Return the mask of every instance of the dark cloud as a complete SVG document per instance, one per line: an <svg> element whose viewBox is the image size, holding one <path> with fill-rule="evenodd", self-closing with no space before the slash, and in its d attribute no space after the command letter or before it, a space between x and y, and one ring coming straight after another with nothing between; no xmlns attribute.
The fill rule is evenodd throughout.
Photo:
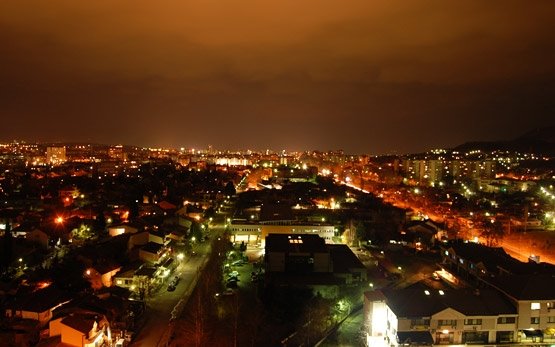
<svg viewBox="0 0 555 347"><path fill-rule="evenodd" d="M0 116L6 123L0 139L89 141L151 145L233 148L318 149L344 148L349 151L375 153L416 151L455 145L466 140L511 138L533 127L552 124L555 102L555 23L555 4L550 1L456 1L301 1L213 0L152 2L148 1L24 1L0 3Z"/></svg>

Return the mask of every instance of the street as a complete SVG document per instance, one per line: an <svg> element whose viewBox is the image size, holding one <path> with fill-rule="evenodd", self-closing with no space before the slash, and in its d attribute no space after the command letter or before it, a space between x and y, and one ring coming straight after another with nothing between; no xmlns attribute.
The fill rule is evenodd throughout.
<svg viewBox="0 0 555 347"><path fill-rule="evenodd" d="M208 244L203 247L198 247L197 255L189 258L185 263L180 265L175 273L179 275L181 279L174 292L167 291L167 285L165 285L152 297L147 299L146 320L144 325L137 336L133 340L130 346L137 347L141 346L148 347L158 346L162 341L162 338L167 338L165 335L172 317L172 312L182 299L181 307L187 301L196 283L198 276L198 272L208 255L209 249Z"/></svg>
<svg viewBox="0 0 555 347"><path fill-rule="evenodd" d="M554 249L555 251L555 233L547 231L533 231L524 233L522 232L513 233L504 237L500 242L500 246L504 248L511 256L521 261L527 262L531 255L535 255L540 257L540 262L545 262L555 264Z"/></svg>
<svg viewBox="0 0 555 347"><path fill-rule="evenodd" d="M330 335L320 344L317 346L324 347L355 347L364 346L364 335L361 329L363 326L364 312L361 308L350 314L340 325L335 332Z"/></svg>

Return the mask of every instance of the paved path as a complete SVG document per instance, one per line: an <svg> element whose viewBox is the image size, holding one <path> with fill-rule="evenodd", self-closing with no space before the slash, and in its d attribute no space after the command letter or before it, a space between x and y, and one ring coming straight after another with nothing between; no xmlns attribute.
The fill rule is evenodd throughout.
<svg viewBox="0 0 555 347"><path fill-rule="evenodd" d="M172 312L180 300L186 301L191 293L196 281L199 268L207 255L200 255L195 257L191 257L186 263L178 268L178 272L181 279L175 291L171 292L167 292L167 285L164 285L157 294L147 300L146 322L136 337L131 344L132 347L152 347L157 346L167 329L172 316Z"/></svg>
<svg viewBox="0 0 555 347"><path fill-rule="evenodd" d="M318 345L318 347L360 347L364 346L364 340L361 329L363 325L364 318L363 309L361 309L356 311L343 321L334 333L330 334L323 342Z"/></svg>

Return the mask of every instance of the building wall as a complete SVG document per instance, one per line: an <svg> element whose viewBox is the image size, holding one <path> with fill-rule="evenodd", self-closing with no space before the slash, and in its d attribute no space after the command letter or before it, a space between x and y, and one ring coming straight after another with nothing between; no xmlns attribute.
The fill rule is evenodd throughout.
<svg viewBox="0 0 555 347"><path fill-rule="evenodd" d="M149 237L148 241L150 242L154 242L160 244L164 244L164 238L160 236L149 233Z"/></svg>
<svg viewBox="0 0 555 347"><path fill-rule="evenodd" d="M254 223L252 224L232 224L230 227L231 235L231 240L235 242L262 243L262 248L264 245L266 236L271 233L280 234L297 234L301 233L305 234L316 234L325 239L326 243L331 241L335 234L335 228L331 225L280 225L260 224Z"/></svg>
<svg viewBox="0 0 555 347"><path fill-rule="evenodd" d="M533 329L540 329L555 328L555 300L542 300L526 301L522 300L517 303L519 317L518 322L518 330ZM530 321L534 317L539 318L539 324L534 324ZM540 309L532 309L532 304L539 304ZM551 308L547 306L551 304ZM553 322L549 322L550 319Z"/></svg>
<svg viewBox="0 0 555 347"><path fill-rule="evenodd" d="M113 283L112 279L121 269L122 268L117 268L115 269L102 275L101 278L102 283L105 287L109 287L113 285Z"/></svg>
<svg viewBox="0 0 555 347"><path fill-rule="evenodd" d="M515 342L517 338L517 323L497 323L498 316L467 316L451 308L448 308L429 317L401 317L397 318L384 301L369 302L365 296L365 321L367 324L367 339L370 346L397 346L391 341L389 345L382 340L390 341L395 337L398 331L429 331L434 339L436 344L446 343L452 338L451 345L464 343L465 334L470 334L481 333L486 335L487 343L496 343L498 332L510 332ZM475 320L480 319L482 324L469 325L464 322L471 319ZM516 317L516 315L505 315L501 317Z"/></svg>
<svg viewBox="0 0 555 347"><path fill-rule="evenodd" d="M128 242L128 249L131 249L137 246L147 245L149 238L149 233L145 231L146 232L142 232L131 235Z"/></svg>
<svg viewBox="0 0 555 347"><path fill-rule="evenodd" d="M61 325L61 342L69 345L72 346L82 347L83 346L84 338L84 334L66 325L62 324Z"/></svg>
<svg viewBox="0 0 555 347"><path fill-rule="evenodd" d="M133 234L138 232L138 229L135 228L127 225L121 225L117 226L109 227L108 230L109 233L112 237L120 235L125 233L129 233Z"/></svg>
<svg viewBox="0 0 555 347"><path fill-rule="evenodd" d="M37 312L24 311L20 311L21 313L21 318L28 319L36 320L39 321L40 325L46 325L52 317L52 314L50 310L45 310L47 311L37 313Z"/></svg>
<svg viewBox="0 0 555 347"><path fill-rule="evenodd" d="M139 249L139 256L141 260L149 262L155 263L159 260L159 256L156 254L152 254L154 253L147 252L141 249L140 251Z"/></svg>
<svg viewBox="0 0 555 347"><path fill-rule="evenodd" d="M395 315L383 301L369 302L365 300L365 307L368 315L366 320L367 346L383 347L396 346L397 337L396 336L398 325L398 321Z"/></svg>
<svg viewBox="0 0 555 347"><path fill-rule="evenodd" d="M50 337L57 336L61 335L62 326L61 321L63 318L57 318L59 319L51 320L49 323L49 335Z"/></svg>

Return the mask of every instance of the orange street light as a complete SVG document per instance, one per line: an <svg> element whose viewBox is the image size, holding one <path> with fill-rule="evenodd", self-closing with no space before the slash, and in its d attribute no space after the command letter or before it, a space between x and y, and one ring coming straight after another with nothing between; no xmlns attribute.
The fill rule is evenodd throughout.
<svg viewBox="0 0 555 347"><path fill-rule="evenodd" d="M55 218L55 222L58 224L62 224L64 222L64 218L60 216L59 216Z"/></svg>

